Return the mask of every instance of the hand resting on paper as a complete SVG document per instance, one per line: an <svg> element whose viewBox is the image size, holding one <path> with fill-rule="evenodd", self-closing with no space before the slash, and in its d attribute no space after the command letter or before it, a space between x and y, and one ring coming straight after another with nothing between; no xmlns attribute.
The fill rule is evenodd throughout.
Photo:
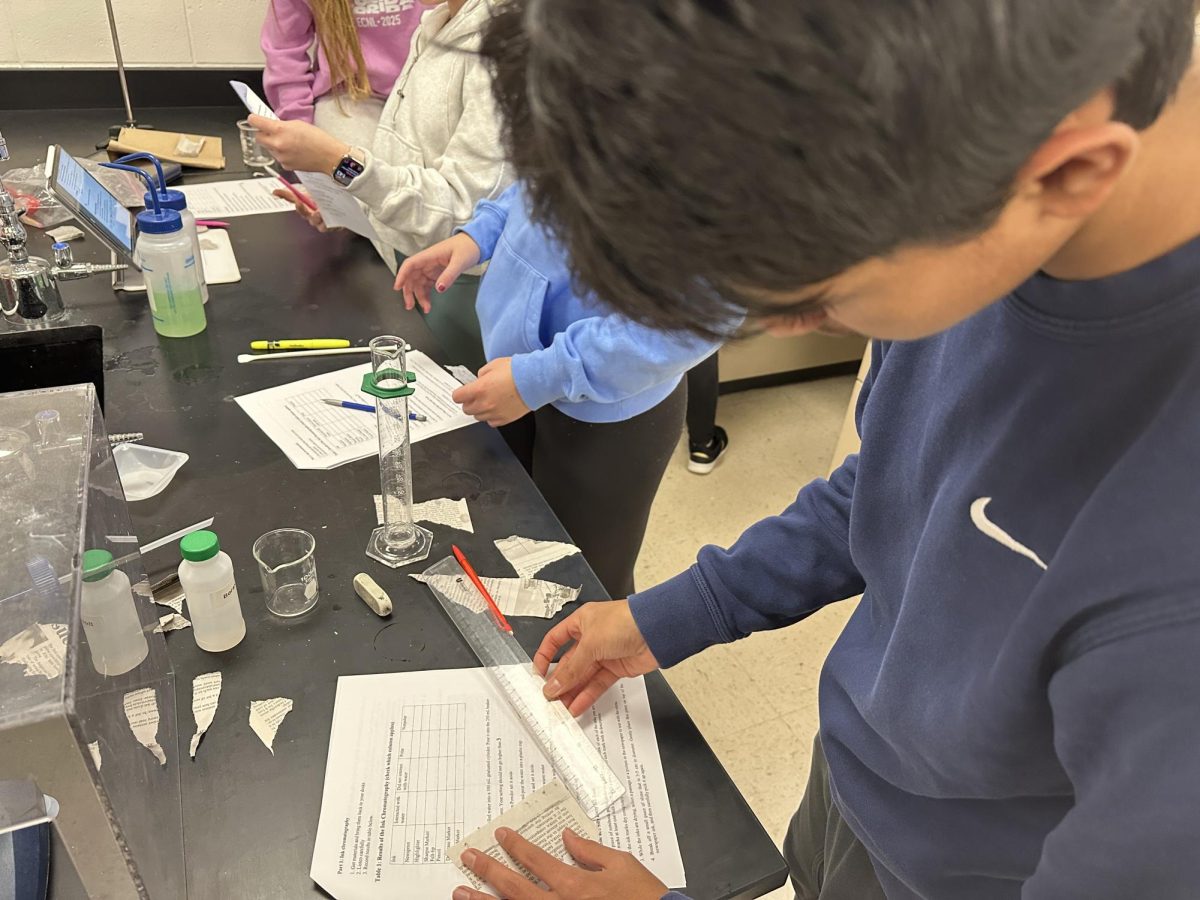
<svg viewBox="0 0 1200 900"><path fill-rule="evenodd" d="M573 716L578 716L587 709L621 678L633 678L656 670L660 667L645 641L629 608L628 600L587 603L555 626L546 634L533 659L536 670L545 677L557 652L572 641L543 690L548 699L562 699Z"/></svg>
<svg viewBox="0 0 1200 900"><path fill-rule="evenodd" d="M463 864L495 889L505 900L659 900L669 889L630 854L581 837L568 829L562 833L566 849L582 868L563 863L508 828L496 830L496 838L507 854L543 881L550 889L545 890L486 854L468 849L462 856ZM488 894L462 885L453 891L453 900L495 900Z"/></svg>
<svg viewBox="0 0 1200 900"><path fill-rule="evenodd" d="M430 312L432 304L429 290L434 287L438 293L443 292L454 283L459 275L478 264L480 260L480 247L465 233L460 233L439 242L407 258L398 270L394 285L394 290L402 292L406 309L411 310L418 304L424 313Z"/></svg>
<svg viewBox="0 0 1200 900"><path fill-rule="evenodd" d="M505 425L522 417L530 411L517 389L512 374L511 357L502 357L491 361L480 369L476 380L460 387L453 392L451 399L462 406L463 412L494 427Z"/></svg>

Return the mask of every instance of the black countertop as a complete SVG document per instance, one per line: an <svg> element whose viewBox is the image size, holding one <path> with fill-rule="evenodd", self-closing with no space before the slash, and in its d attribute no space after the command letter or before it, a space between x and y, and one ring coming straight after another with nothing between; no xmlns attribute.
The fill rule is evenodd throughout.
<svg viewBox="0 0 1200 900"><path fill-rule="evenodd" d="M418 315L405 312L390 286L391 277L368 243L345 233L317 234L294 215L232 218L230 232L244 278L239 284L211 286L207 331L191 339L173 340L155 336L144 295L114 295L102 276L62 285L71 323L100 323L105 332L108 431L142 431L147 444L188 452L191 458L164 494L129 506L139 535L148 540L212 515L223 545L234 559L249 635L236 649L216 656L199 651L187 630L167 636L176 677L189 898L289 898L322 893L307 876L318 818L337 675L474 666L477 661L424 587L364 557L364 547L374 523L371 496L379 491L377 461L369 459L327 471L298 471L234 403L235 396L352 364L354 358L237 365L251 339L299 335L339 336L361 344L376 334L398 333L439 361L442 355ZM647 679L661 753L691 895L697 898L754 897L780 886L787 876L784 861L666 683L657 673ZM491 539L511 534L564 541L570 539L494 430L477 425L416 444L413 449L415 499L467 497L477 531L473 536L437 527L430 563L448 554L452 534L482 573L507 571ZM284 525L304 528L316 536L321 598L314 612L292 622L268 614L250 548L257 535ZM36 163L50 142L86 156L121 114L115 110L0 112L0 129L8 140L15 166ZM228 170L187 181L245 176L233 123L244 114L234 107L141 110L138 116L158 127L221 135L224 139ZM219 710L195 763L187 761L192 677L219 668L225 675ZM277 734L273 756L245 724L250 699L293 697L297 703ZM381 621L353 593L350 580L360 570L371 573L393 597L395 613ZM579 556L558 561L541 574L555 581L584 585L583 597L603 598L602 586ZM516 619L516 634L531 651L551 624L543 619ZM179 562L173 547L151 552L145 563L152 576L170 571ZM77 245L76 259L102 261L108 256L92 237ZM30 251L48 256L48 238L34 234Z"/></svg>

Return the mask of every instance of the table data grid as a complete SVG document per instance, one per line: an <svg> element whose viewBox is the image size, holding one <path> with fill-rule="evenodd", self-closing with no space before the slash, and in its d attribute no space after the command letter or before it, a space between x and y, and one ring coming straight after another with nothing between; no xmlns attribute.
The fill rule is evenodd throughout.
<svg viewBox="0 0 1200 900"><path fill-rule="evenodd" d="M397 763L395 807L391 827L390 861L392 865L413 865L446 861L445 849L461 840L464 832L466 721L467 707L465 703L403 705L396 736L395 757Z"/></svg>

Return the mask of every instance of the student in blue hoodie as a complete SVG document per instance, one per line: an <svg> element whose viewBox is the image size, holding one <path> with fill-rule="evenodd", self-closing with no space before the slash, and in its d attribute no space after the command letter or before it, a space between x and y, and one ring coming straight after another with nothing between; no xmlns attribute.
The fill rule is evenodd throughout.
<svg viewBox="0 0 1200 900"><path fill-rule="evenodd" d="M505 438L611 595L627 596L634 588L634 568L656 491L682 429L686 409L686 370L712 354L719 342L716 337L666 333L632 322L574 286L562 246L530 218L520 185L515 183L494 201L480 201L471 220L452 237L408 258L398 270L395 287L403 292L406 308L429 312L437 294L446 291L463 272L485 262L489 263L475 301L487 362L475 380L452 395L468 414L501 430Z"/></svg>
<svg viewBox="0 0 1200 900"><path fill-rule="evenodd" d="M830 603L863 594L821 669L818 734L808 789L783 847L800 900L1196 900L1200 893L1200 178L1200 65L1193 63L1194 0L675 0L512 0L500 8L483 43L507 125L510 155L533 206L562 240L580 280L631 318L670 329L711 330L736 305L786 331L851 330L878 338L857 412L862 451L795 494L779 475L781 513L752 525L730 548L705 547L690 570L629 598L585 605L551 630L535 658L542 671L561 648L571 647L546 687L578 713L614 683L763 630L791 626ZM568 835L565 848L585 867L568 866L504 829L499 843L549 887L536 886L479 851L462 860L508 900L658 900L667 888L629 855ZM461 886L454 900L481 900L485 894ZM764 704L790 687L764 685Z"/></svg>

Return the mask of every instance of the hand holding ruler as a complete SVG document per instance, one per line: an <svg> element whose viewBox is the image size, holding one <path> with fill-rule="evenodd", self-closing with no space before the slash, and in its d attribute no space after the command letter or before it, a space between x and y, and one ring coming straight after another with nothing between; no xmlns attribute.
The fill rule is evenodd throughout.
<svg viewBox="0 0 1200 900"><path fill-rule="evenodd" d="M623 797L625 788L561 701L547 701L543 694L544 679L534 670L532 661L509 630L505 630L491 611L494 605L484 592L484 609L477 612L453 601L432 584L428 586L555 770L588 816L595 821ZM425 571L425 575L451 576L480 593L480 588L454 557L447 557Z"/></svg>

